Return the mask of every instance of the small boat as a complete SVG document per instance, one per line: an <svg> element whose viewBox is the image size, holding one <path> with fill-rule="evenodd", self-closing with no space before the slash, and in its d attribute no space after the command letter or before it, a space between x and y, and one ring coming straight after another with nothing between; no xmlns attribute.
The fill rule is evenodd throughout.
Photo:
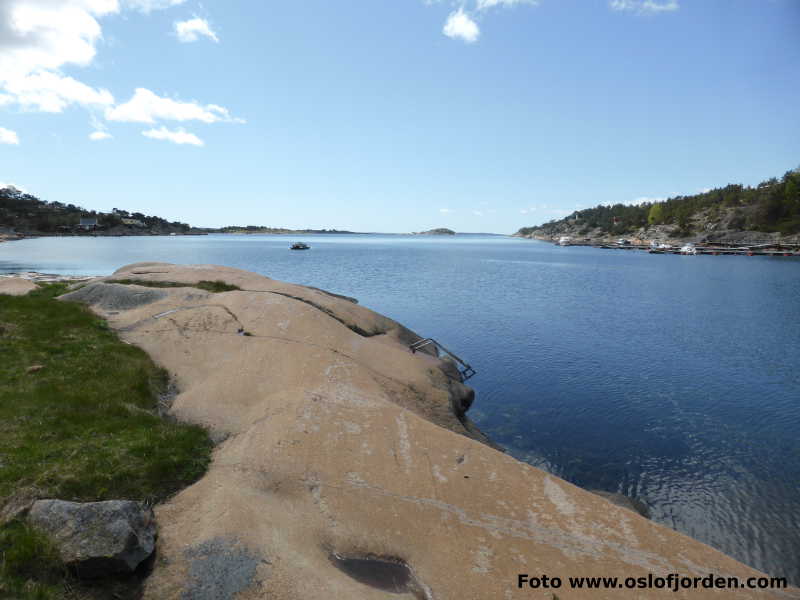
<svg viewBox="0 0 800 600"><path fill-rule="evenodd" d="M660 243L654 240L655 241L651 241L649 251L650 253L661 254L672 252L673 248L670 244L664 243Z"/></svg>
<svg viewBox="0 0 800 600"><path fill-rule="evenodd" d="M567 236L563 236L558 239L557 245L562 246L567 246L571 245L571 237Z"/></svg>
<svg viewBox="0 0 800 600"><path fill-rule="evenodd" d="M697 250L693 243L686 243L680 250L680 254L685 255L697 255Z"/></svg>
<svg viewBox="0 0 800 600"><path fill-rule="evenodd" d="M295 242L290 246L290 250L306 250L310 249L310 246L302 242Z"/></svg>

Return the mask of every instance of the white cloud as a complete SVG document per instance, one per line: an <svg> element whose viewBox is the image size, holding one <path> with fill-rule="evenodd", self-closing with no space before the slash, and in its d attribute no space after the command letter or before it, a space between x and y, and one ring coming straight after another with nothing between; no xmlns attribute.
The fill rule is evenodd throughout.
<svg viewBox="0 0 800 600"><path fill-rule="evenodd" d="M520 5L537 6L541 0L476 0L472 1L462 0L454 1L450 4L459 5L458 9L450 13L443 28L443 34L453 39L460 39L467 43L473 43L477 41L481 34L480 28L473 15L481 15L493 9L500 7L508 8ZM424 0L428 4L434 4L442 0ZM472 6L471 10L466 9L467 5Z"/></svg>
<svg viewBox="0 0 800 600"><path fill-rule="evenodd" d="M109 133L105 131L98 131L100 130L92 132L89 136L89 139L93 141L100 141L113 138L113 136Z"/></svg>
<svg viewBox="0 0 800 600"><path fill-rule="evenodd" d="M89 65L96 53L95 45L101 37L101 28L96 18L119 11L116 0L63 0L59 2L52 0L4 0L0 5L0 64L2 73L23 74L41 69L50 70L57 69L66 64Z"/></svg>
<svg viewBox="0 0 800 600"><path fill-rule="evenodd" d="M158 119L183 121L198 120L206 123L243 121L231 117L227 109L213 104L205 105L162 98L144 88L137 89L130 101L117 107L112 93L101 87L94 87L65 74L62 70L72 67L88 67L95 60L102 37L101 18L127 10L137 10L145 13L183 4L186 0L0 0L0 107L17 105L24 110L59 113L72 105L94 110L102 110L110 121L153 123ZM204 35L216 40L216 35L201 18L187 21L186 35ZM94 127L106 135L105 127ZM97 132L90 139L99 139Z"/></svg>
<svg viewBox="0 0 800 600"><path fill-rule="evenodd" d="M146 13L156 10L160 10L169 8L183 4L187 0L122 0L123 4L129 7L140 11Z"/></svg>
<svg viewBox="0 0 800 600"><path fill-rule="evenodd" d="M186 21L174 22L175 33L180 41L186 43L198 41L200 36L204 36L215 42L219 42L219 38L211 28L208 22L204 19L196 17Z"/></svg>
<svg viewBox="0 0 800 600"><path fill-rule="evenodd" d="M34 73L12 78L5 81L5 89L23 109L54 113L60 113L70 105L75 104L87 107L103 107L112 105L114 101L113 95L107 90L93 88L73 78L47 71L39 71Z"/></svg>
<svg viewBox="0 0 800 600"><path fill-rule="evenodd" d="M653 15L676 11L680 8L678 0L610 0L609 6L613 10L624 12L631 12L641 15Z"/></svg>
<svg viewBox="0 0 800 600"><path fill-rule="evenodd" d="M552 207L545 203L538 205L533 205L519 210L519 212L524 215L537 213L541 218L566 216L573 213L576 209L569 210L561 208Z"/></svg>
<svg viewBox="0 0 800 600"><path fill-rule="evenodd" d="M194 120L200 121L208 124L218 122L245 122L231 117L228 110L220 106L212 104L203 106L195 102L183 102L159 96L146 88L137 88L132 98L128 102L106 110L105 117L110 121L144 123L152 124L159 120L189 121Z"/></svg>
<svg viewBox="0 0 800 600"><path fill-rule="evenodd" d="M0 182L0 189L11 189L16 190L23 193L28 193L28 191L24 188L15 184L6 182Z"/></svg>
<svg viewBox="0 0 800 600"><path fill-rule="evenodd" d="M440 208L439 211L441 214L446 215L455 212L453 209L445 208Z"/></svg>
<svg viewBox="0 0 800 600"><path fill-rule="evenodd" d="M16 132L2 127L0 127L0 144L19 145L19 138Z"/></svg>
<svg viewBox="0 0 800 600"><path fill-rule="evenodd" d="M19 103L23 108L58 113L71 104L92 105L113 103L113 98L107 90L93 88L60 73L62 67L70 65L87 66L95 58L97 44L101 38L101 30L97 18L119 11L117 0L3 0L0 4L0 89L4 92L1 104Z"/></svg>
<svg viewBox="0 0 800 600"><path fill-rule="evenodd" d="M161 128L148 130L141 133L145 136L152 139L169 141L176 144L183 145L187 144L197 146L204 146L204 142L194 134L187 132L183 129L174 130L170 130L163 126Z"/></svg>
<svg viewBox="0 0 800 600"><path fill-rule="evenodd" d="M473 210L472 213L474 215L480 217L484 216L484 214L482 211L478 210Z"/></svg>
<svg viewBox="0 0 800 600"><path fill-rule="evenodd" d="M509 7L522 4L534 5L534 6L539 4L539 0L477 0L476 7L479 10L487 10L499 6Z"/></svg>
<svg viewBox="0 0 800 600"><path fill-rule="evenodd" d="M464 11L462 7L450 14L443 28L443 34L452 39L460 39L467 43L472 43L476 42L480 35L480 30L476 22Z"/></svg>

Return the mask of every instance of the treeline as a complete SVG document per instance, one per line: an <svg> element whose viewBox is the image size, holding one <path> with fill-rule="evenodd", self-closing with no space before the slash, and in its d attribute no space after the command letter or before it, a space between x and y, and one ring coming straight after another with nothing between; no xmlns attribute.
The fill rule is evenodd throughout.
<svg viewBox="0 0 800 600"><path fill-rule="evenodd" d="M302 230L283 228L278 228L263 226L252 225L242 226L237 226L228 226L217 229L207 229L208 232L221 233L243 233L266 234L282 234L286 233L307 234L351 234L356 232L332 229L300 229Z"/></svg>
<svg viewBox="0 0 800 600"><path fill-rule="evenodd" d="M0 188L0 228L7 228L22 232L50 233L69 232L78 228L81 219L90 218L97 219L97 227L101 229L110 229L124 225L122 218L134 219L142 223L141 227L152 230L160 230L174 232L188 231L191 227L187 224L179 222L171 222L156 216L149 216L137 212L131 213L116 208L112 213L105 213L88 210L76 205L45 201L12 187Z"/></svg>
<svg viewBox="0 0 800 600"><path fill-rule="evenodd" d="M261 234L276 233L284 233L292 231L285 228L276 228L263 226L251 225L244 226L232 225L213 230L214 232L225 233L257 233Z"/></svg>
<svg viewBox="0 0 800 600"><path fill-rule="evenodd" d="M580 233L587 233L596 228L613 235L623 235L647 226L658 225L677 225L676 235L687 236L695 233L696 223L701 217L710 222L725 219L726 229L771 232L786 234L800 233L800 168L786 173L781 179L772 178L752 188L734 184L695 195L674 197L662 202L633 205L618 204L611 206L600 206L575 212L565 219L555 220L537 227L524 227L517 233L524 236L538 231L547 234L561 232L566 225L580 226Z"/></svg>

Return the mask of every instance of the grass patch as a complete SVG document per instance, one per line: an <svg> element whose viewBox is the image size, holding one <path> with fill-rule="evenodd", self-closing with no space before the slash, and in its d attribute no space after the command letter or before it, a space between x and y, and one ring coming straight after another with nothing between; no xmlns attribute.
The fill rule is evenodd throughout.
<svg viewBox="0 0 800 600"><path fill-rule="evenodd" d="M0 597L17 598L28 600L47 600L60 598L63 587L63 582L69 575L61 563L57 551L46 537L19 521L15 521L0 530Z"/></svg>
<svg viewBox="0 0 800 600"><path fill-rule="evenodd" d="M54 297L67 290L67 284L48 284L24 297L0 296L0 503L0 507L14 495L27 492L39 497L78 501L121 499L157 502L192 483L204 473L210 460L211 442L203 428L162 420L156 413L157 398L169 382L166 372L156 366L141 349L122 343L103 321L79 304L55 301ZM43 567L49 560L46 550L26 527L13 523L0 528L0 597L51 598L52 586L53 570Z"/></svg>
<svg viewBox="0 0 800 600"><path fill-rule="evenodd" d="M219 293L231 291L242 291L238 286L228 284L221 280L211 281L204 280L193 284L175 282L153 281L124 279L120 280L107 280L106 283L113 283L125 285L137 285L145 287L162 288L170 288L193 287L213 293Z"/></svg>

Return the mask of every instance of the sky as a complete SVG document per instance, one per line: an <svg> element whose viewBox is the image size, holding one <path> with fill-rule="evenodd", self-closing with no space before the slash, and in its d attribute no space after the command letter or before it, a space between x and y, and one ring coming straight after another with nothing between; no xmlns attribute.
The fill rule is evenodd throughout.
<svg viewBox="0 0 800 600"><path fill-rule="evenodd" d="M734 183L754 184L800 166L800 0L308 0L288 2L229 0L0 0L0 185L13 185L41 198L103 211L120 208L203 226L246 225L402 232L448 227L459 231L509 233L599 204L649 201Z"/></svg>

